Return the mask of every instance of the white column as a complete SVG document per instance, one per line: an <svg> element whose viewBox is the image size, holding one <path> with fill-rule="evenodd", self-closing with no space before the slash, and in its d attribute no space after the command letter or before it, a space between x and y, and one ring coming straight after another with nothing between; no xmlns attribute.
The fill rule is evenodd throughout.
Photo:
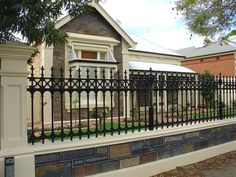
<svg viewBox="0 0 236 177"><path fill-rule="evenodd" d="M198 94L199 94L198 91L199 93L198 88L195 93L196 100L195 101L195 105L196 103L195 107L197 110L200 105L200 102ZM198 77L196 74L195 79L195 81L198 81ZM217 98L214 99L217 100ZM199 105L199 106L198 107L198 105Z"/></svg>
<svg viewBox="0 0 236 177"><path fill-rule="evenodd" d="M8 42L5 44L1 44L0 47L0 96L1 94L0 101L0 158L5 158L3 154L9 154L6 156L11 156L19 160L15 164L15 177L20 177L21 173L16 173L21 169L25 173L24 177L34 177L34 170L32 161L34 161L34 156L30 154L31 158L30 163L32 163L30 167L28 167L29 163L26 163L26 161L21 161L21 156L14 154L18 154L27 148L28 143L27 140L27 102L26 104L27 93L26 89L27 85L27 78L28 74L27 69L27 61L35 49L30 47L25 44L17 42ZM1 170L0 176L3 176L4 172ZM0 168L3 168L2 165L0 165ZM0 164L3 164L1 160Z"/></svg>
<svg viewBox="0 0 236 177"><path fill-rule="evenodd" d="M167 99L167 90L166 87L163 91L164 96L163 94L163 100L162 100L164 104L164 111L167 112L168 108L167 101L168 97ZM167 81L167 77L168 76L164 75L164 81Z"/></svg>
<svg viewBox="0 0 236 177"><path fill-rule="evenodd" d="M44 66L45 70L45 77L50 77L51 75L51 68L53 65L53 51L54 47L52 46L46 46L45 42L43 45L42 52L42 66ZM46 92L46 94L44 96L44 103L45 101L44 108L44 121L47 122L51 122L51 109L52 111L51 104L51 97L49 93L50 92Z"/></svg>
<svg viewBox="0 0 236 177"><path fill-rule="evenodd" d="M164 105L164 111L167 112L168 105L167 104L167 98L168 100L167 95L167 91L165 90L163 91L164 97L163 96L164 101L163 99L164 103L163 101Z"/></svg>
<svg viewBox="0 0 236 177"><path fill-rule="evenodd" d="M130 106L130 101L131 97L130 92L127 92L127 106L125 103L125 93L123 93L123 101L124 115L125 117L125 111L127 111L127 118L131 117L130 116L130 109L131 111ZM127 56L123 55L123 59L124 59L123 64L123 79L125 76L124 72L126 71L127 72L126 77L127 75L127 80L129 80L129 73L130 75L129 71L128 60L125 60L124 58Z"/></svg>

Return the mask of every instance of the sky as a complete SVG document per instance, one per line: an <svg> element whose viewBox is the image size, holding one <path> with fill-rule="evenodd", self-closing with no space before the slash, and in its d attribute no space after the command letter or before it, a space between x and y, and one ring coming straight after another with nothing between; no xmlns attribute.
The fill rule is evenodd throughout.
<svg viewBox="0 0 236 177"><path fill-rule="evenodd" d="M134 34L151 41L166 48L175 50L178 49L193 46L201 46L203 43L203 38L195 35L190 39L191 33L188 31L183 19L175 13L172 9L174 5L172 0L103 0L100 4L108 13L114 20L118 22L123 29L128 33Z"/></svg>

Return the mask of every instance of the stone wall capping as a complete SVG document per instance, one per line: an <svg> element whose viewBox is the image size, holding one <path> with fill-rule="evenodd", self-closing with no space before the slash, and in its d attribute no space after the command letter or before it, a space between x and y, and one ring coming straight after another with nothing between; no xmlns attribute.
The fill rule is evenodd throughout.
<svg viewBox="0 0 236 177"><path fill-rule="evenodd" d="M0 158L5 156L21 154L32 152L36 155L39 155L51 153L65 151L80 150L78 149L93 148L96 143L96 147L100 147L104 146L117 144L118 141L120 144L129 142L142 140L156 138L165 136L170 136L178 134L187 133L193 132L201 130L206 129L236 124L236 119L234 118L230 118L232 119L223 120L219 120L210 122L206 122L197 124L184 126L180 127L167 128L150 131L145 132L145 131L137 133L129 133L129 137L125 134L121 135L116 135L104 137L95 138L91 137L90 139L75 140L75 141L66 140L63 142L57 141L53 143L49 142L45 142L45 144L38 143L32 146L30 143L27 148L23 149L22 150L21 152L17 151L10 151L0 152Z"/></svg>
<svg viewBox="0 0 236 177"><path fill-rule="evenodd" d="M43 144L39 143L34 145L28 144L28 147L17 151L1 151L0 154L0 158L2 157L14 155L33 153L36 155L39 155L51 153L65 151L80 150L78 149L93 148L95 143L97 147L99 147L116 144L119 142L119 144L135 141L148 139L174 135L178 134L185 133L193 132L209 128L213 128L230 125L235 124L236 124L236 119L234 118L230 118L232 119L223 120L219 120L210 122L206 122L197 124L178 127L160 129L152 131L145 131L137 133L129 133L129 137L125 134L121 135L116 135L104 137L95 138L91 137L90 139L75 140L74 141L66 140L63 142L57 141L53 143L49 142L45 142L45 144Z"/></svg>

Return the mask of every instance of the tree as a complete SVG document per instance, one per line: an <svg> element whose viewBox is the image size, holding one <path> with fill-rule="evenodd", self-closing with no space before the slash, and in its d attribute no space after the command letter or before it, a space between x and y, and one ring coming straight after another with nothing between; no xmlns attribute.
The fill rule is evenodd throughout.
<svg viewBox="0 0 236 177"><path fill-rule="evenodd" d="M207 39L211 39L215 37L218 39L226 39L230 36L236 34L236 0L175 0L175 9L178 14L182 15L187 25L189 30L194 33L207 38Z"/></svg>
<svg viewBox="0 0 236 177"><path fill-rule="evenodd" d="M206 70L206 71L203 72L205 73L199 74L198 80L199 78L200 85L201 91L200 89L200 94L202 95L204 102L207 107L211 107L214 106L215 96L215 88L216 90L215 84L214 75L210 73L210 72Z"/></svg>
<svg viewBox="0 0 236 177"><path fill-rule="evenodd" d="M55 28L55 23L58 18L62 15L62 10L67 11L73 18L79 15L83 12L89 9L88 3L93 0L30 0L0 0L0 43L7 41L11 41L18 40L16 36L17 33L21 35L29 43L33 43L38 44L44 42L48 45L51 45L58 42L63 42L66 37L66 33Z"/></svg>

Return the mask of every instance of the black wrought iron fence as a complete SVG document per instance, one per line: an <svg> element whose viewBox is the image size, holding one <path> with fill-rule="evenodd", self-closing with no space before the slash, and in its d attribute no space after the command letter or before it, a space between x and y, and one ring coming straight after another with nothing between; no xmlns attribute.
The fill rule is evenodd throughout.
<svg viewBox="0 0 236 177"><path fill-rule="evenodd" d="M203 80L198 74L188 73L160 72L150 70L148 71L133 71L121 73L119 71L97 68L88 69L84 70L71 68L67 73L62 69L58 72L51 68L51 75L46 76L43 67L37 75L32 66L29 81L28 91L30 95L30 119L28 129L29 142L33 144L40 141L45 142L45 140L50 141L70 139L80 139L84 137L90 138L92 136L104 136L139 131L137 132L184 125L233 117L236 113L235 90L235 77L214 77Z"/></svg>

